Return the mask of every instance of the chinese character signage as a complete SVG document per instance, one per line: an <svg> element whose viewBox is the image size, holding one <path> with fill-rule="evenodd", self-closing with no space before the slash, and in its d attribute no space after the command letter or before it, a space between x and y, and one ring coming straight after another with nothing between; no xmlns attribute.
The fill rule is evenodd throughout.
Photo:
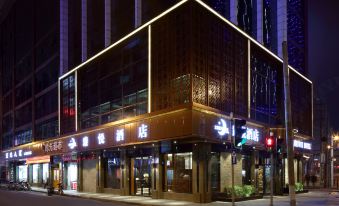
<svg viewBox="0 0 339 206"><path fill-rule="evenodd" d="M148 125L142 124L138 127L138 137L139 139L143 139L148 137Z"/></svg>
<svg viewBox="0 0 339 206"><path fill-rule="evenodd" d="M43 145L44 151L45 152L47 153L61 151L63 149L63 145L61 140L59 140L55 141L46 143Z"/></svg>
<svg viewBox="0 0 339 206"><path fill-rule="evenodd" d="M311 150L311 143L303 142L298 140L294 140L293 145L293 146L298 148Z"/></svg>
<svg viewBox="0 0 339 206"><path fill-rule="evenodd" d="M25 151L21 149L19 150L18 150L7 152L5 154L5 159L19 158L28 157L32 155L32 151L31 150L27 150Z"/></svg>
<svg viewBox="0 0 339 206"><path fill-rule="evenodd" d="M116 142L124 141L124 129L117 129L116 132Z"/></svg>

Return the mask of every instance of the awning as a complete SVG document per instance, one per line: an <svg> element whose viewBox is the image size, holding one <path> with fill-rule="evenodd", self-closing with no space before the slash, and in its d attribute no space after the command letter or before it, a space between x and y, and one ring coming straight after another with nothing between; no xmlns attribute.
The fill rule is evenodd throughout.
<svg viewBox="0 0 339 206"><path fill-rule="evenodd" d="M29 158L26 159L26 164L34 164L45 163L49 163L50 161L50 156L48 155L44 155L46 156L40 156Z"/></svg>

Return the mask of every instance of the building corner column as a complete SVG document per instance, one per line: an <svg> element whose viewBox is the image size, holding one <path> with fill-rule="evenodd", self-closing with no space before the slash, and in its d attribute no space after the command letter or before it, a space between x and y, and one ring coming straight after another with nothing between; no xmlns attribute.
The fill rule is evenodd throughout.
<svg viewBox="0 0 339 206"><path fill-rule="evenodd" d="M198 143L193 145L193 164L192 162L193 168L193 194L194 202L201 203L207 203L212 201L211 183L211 166L210 162L211 152L211 144L207 143Z"/></svg>
<svg viewBox="0 0 339 206"><path fill-rule="evenodd" d="M154 199L158 199L163 198L162 189L163 172L163 167L162 163L163 161L163 157L160 153L160 149L159 145L154 145L153 148L153 155L152 174L152 198Z"/></svg>
<svg viewBox="0 0 339 206"><path fill-rule="evenodd" d="M127 196L125 195L130 195L130 178L129 180L130 174L130 159L127 157L126 152L127 154L126 149L122 149L120 153L121 163L120 167L121 169L121 175L122 179L120 185L120 195Z"/></svg>

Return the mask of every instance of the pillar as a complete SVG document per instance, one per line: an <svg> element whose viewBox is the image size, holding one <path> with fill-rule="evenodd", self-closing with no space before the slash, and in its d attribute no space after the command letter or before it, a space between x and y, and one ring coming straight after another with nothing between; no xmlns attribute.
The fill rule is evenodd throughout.
<svg viewBox="0 0 339 206"><path fill-rule="evenodd" d="M78 155L77 168L77 191L79 192L83 191L83 172L82 174L83 166L83 161L81 155L82 154Z"/></svg>
<svg viewBox="0 0 339 206"><path fill-rule="evenodd" d="M163 155L160 154L160 146L158 145L154 145L153 148L153 159L154 157L152 168L152 197L153 199L157 199L162 198L162 190L163 172L163 164L162 166L163 159Z"/></svg>
<svg viewBox="0 0 339 206"><path fill-rule="evenodd" d="M120 194L123 195L129 195L131 194L130 189L130 164L131 166L130 158L127 157L126 153L126 149L121 149L120 155L121 161L120 168L121 166L121 175L120 190Z"/></svg>
<svg viewBox="0 0 339 206"><path fill-rule="evenodd" d="M209 202L211 202L212 195L211 190L211 174L210 172L211 168L211 164L209 163L211 150L211 144L203 143L197 143L199 144L194 144L193 149L193 184L192 189L193 187L193 194L194 202L204 203Z"/></svg>
<svg viewBox="0 0 339 206"><path fill-rule="evenodd" d="M97 177L98 178L97 181L97 187L96 192L98 193L102 193L104 189L104 170L105 172L104 165L103 156L101 152L98 152L97 155L98 159L97 160L97 166L96 164L97 174L98 174Z"/></svg>

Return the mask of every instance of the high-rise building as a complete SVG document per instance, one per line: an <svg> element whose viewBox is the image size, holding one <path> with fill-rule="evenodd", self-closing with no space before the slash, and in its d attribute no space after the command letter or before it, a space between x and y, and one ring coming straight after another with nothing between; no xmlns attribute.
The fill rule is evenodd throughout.
<svg viewBox="0 0 339 206"><path fill-rule="evenodd" d="M205 0L206 3L223 16L231 21L236 25L255 39L260 42L280 57L282 57L282 44L283 40L287 40L288 46L289 64L303 74L307 75L307 1L301 0Z"/></svg>
<svg viewBox="0 0 339 206"><path fill-rule="evenodd" d="M250 185L263 195L269 192L268 153L265 147L265 137L273 131L276 138L282 139L284 133L282 60L247 34L199 0L170 1L148 0L52 0L17 0L12 6L1 24L1 51L0 55L1 79L1 127L2 150L1 156L6 162L6 177L11 180L27 180L35 186L41 187L49 178L55 186L62 180L66 189L90 192L104 192L122 195L138 195L169 199L177 198L198 202L209 202L227 195L231 181L230 173L232 152L236 153L238 162L235 166L235 185ZM303 155L313 149L309 141L312 136L312 82L289 66L292 92L293 125L298 131L294 145L296 153L296 181L303 181L305 162ZM246 131L242 136L243 144L240 148L233 150L231 140L234 118L246 120ZM281 154L276 175L282 190L287 184L286 162ZM241 6L242 15L235 18L233 10L229 10L231 18L239 20L253 16L244 2ZM244 20L240 25L253 35L257 35L250 21Z"/></svg>

